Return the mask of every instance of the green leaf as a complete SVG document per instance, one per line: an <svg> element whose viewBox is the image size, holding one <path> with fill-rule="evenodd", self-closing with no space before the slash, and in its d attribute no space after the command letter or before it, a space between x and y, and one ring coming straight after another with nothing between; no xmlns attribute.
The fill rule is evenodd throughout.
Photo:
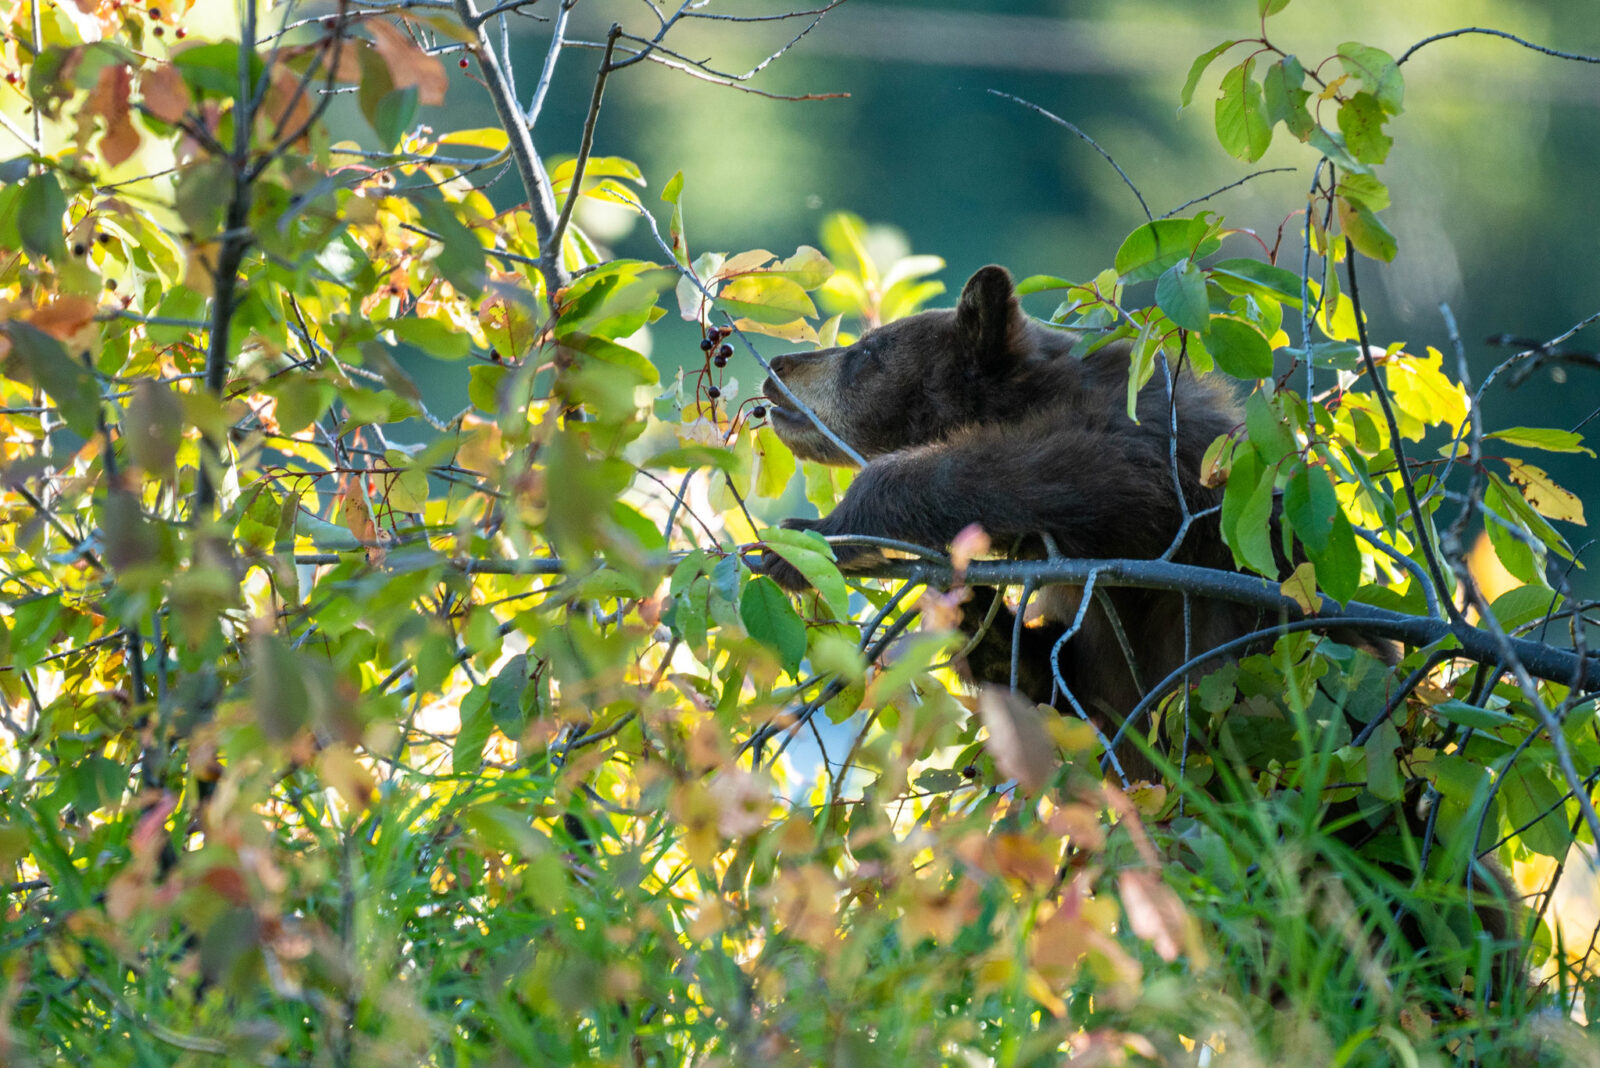
<svg viewBox="0 0 1600 1068"><path fill-rule="evenodd" d="M1204 273L1190 260L1184 258L1162 273L1157 281L1155 292L1156 303L1177 326L1203 333L1210 318Z"/></svg>
<svg viewBox="0 0 1600 1068"><path fill-rule="evenodd" d="M1267 390L1258 388L1246 400L1246 427L1250 441L1266 463L1275 465L1299 449L1291 424L1291 414L1284 411L1282 395L1270 394Z"/></svg>
<svg viewBox="0 0 1600 1068"><path fill-rule="evenodd" d="M412 126L418 111L418 90L415 85L391 90L379 98L372 117L372 124L380 145L385 149L392 150L398 147L405 133Z"/></svg>
<svg viewBox="0 0 1600 1068"><path fill-rule="evenodd" d="M471 403L481 411L491 414L497 414L500 408L499 391L501 384L509 373L509 368L502 364L476 364L469 369L468 396Z"/></svg>
<svg viewBox="0 0 1600 1068"><path fill-rule="evenodd" d="M1370 164L1383 164L1394 141L1383 131L1383 125L1388 116L1374 95L1364 91L1357 93L1340 106L1337 116L1338 124L1348 149L1357 159Z"/></svg>
<svg viewBox="0 0 1600 1068"><path fill-rule="evenodd" d="M1336 516L1340 511L1334 487L1325 468L1320 466L1302 465L1293 474L1286 485L1283 498L1284 514L1295 534L1309 553L1321 554L1327 550L1331 538Z"/></svg>
<svg viewBox="0 0 1600 1068"><path fill-rule="evenodd" d="M1129 284L1155 278L1184 258L1197 259L1202 255L1201 248L1209 229L1204 219L1158 219L1138 227L1124 241L1116 254L1115 267L1123 282Z"/></svg>
<svg viewBox="0 0 1600 1068"><path fill-rule="evenodd" d="M1215 127L1219 142L1230 155L1247 162L1254 162L1260 159L1270 145L1272 137L1272 126L1268 121L1260 85L1252 78L1255 61L1253 56L1223 75L1220 94L1215 105Z"/></svg>
<svg viewBox="0 0 1600 1068"><path fill-rule="evenodd" d="M1189 71L1180 96L1180 110L1190 105L1199 80L1207 68L1220 56L1240 41L1228 40L1217 45L1195 59Z"/></svg>
<svg viewBox="0 0 1600 1068"><path fill-rule="evenodd" d="M1548 428L1511 427L1486 434L1485 438L1501 440L1520 446L1554 452L1581 453L1594 457L1596 453L1582 444L1582 437L1577 432Z"/></svg>
<svg viewBox="0 0 1600 1068"><path fill-rule="evenodd" d="M1499 489L1498 506L1489 503L1489 498L1486 491L1485 504L1519 523L1544 545L1565 559L1572 560L1573 556L1565 540L1543 515L1532 507L1521 492L1514 488L1498 475L1491 472L1489 476L1491 487Z"/></svg>
<svg viewBox="0 0 1600 1068"><path fill-rule="evenodd" d="M791 675L796 675L806 650L805 627L784 591L771 578L756 575L744 588L739 599L739 618L752 638L777 652L786 671Z"/></svg>
<svg viewBox="0 0 1600 1068"><path fill-rule="evenodd" d="M1258 0L1258 9L1261 17L1266 17L1281 11L1288 6L1290 0Z"/></svg>
<svg viewBox="0 0 1600 1068"><path fill-rule="evenodd" d="M1387 801L1398 801L1403 793L1403 786L1396 754L1401 744L1399 734L1391 719L1385 719L1374 731L1364 747L1366 757L1368 790L1377 798Z"/></svg>
<svg viewBox="0 0 1600 1068"><path fill-rule="evenodd" d="M478 686L471 690L462 701L460 708L460 729L452 749L451 768L455 775L470 775L476 773L481 766L484 748L491 734L494 724L489 706L490 686Z"/></svg>
<svg viewBox="0 0 1600 1068"><path fill-rule="evenodd" d="M456 360L465 357L471 351L472 337L465 332L438 320L426 318L408 317L383 323L379 328L392 330L397 339L439 359Z"/></svg>
<svg viewBox="0 0 1600 1068"><path fill-rule="evenodd" d="M1206 347L1218 366L1225 372L1235 377L1248 380L1269 377L1273 371L1273 353L1269 342L1255 327L1240 320L1224 316L1216 316L1211 319L1204 339Z"/></svg>
<svg viewBox="0 0 1600 1068"><path fill-rule="evenodd" d="M300 375L285 376L270 392L276 397L275 413L280 433L292 436L305 429L327 412L336 394L335 388L328 383Z"/></svg>
<svg viewBox="0 0 1600 1068"><path fill-rule="evenodd" d="M526 717L522 709L522 698L530 683L526 654L519 653L509 659L487 686L487 703L491 722L509 739L519 739L526 727Z"/></svg>
<svg viewBox="0 0 1600 1068"><path fill-rule="evenodd" d="M227 97L235 96L240 92L239 61L240 44L235 41L220 41L213 43L196 45L173 54L172 63L192 90ZM265 64L259 54L252 53L249 59L249 76L252 87L259 84L265 70Z"/></svg>
<svg viewBox="0 0 1600 1068"><path fill-rule="evenodd" d="M423 511L429 496L429 484L427 470L414 464L410 457L398 450L390 449L385 452L385 462L396 471L383 476L386 484L385 499L389 507L405 513L418 513Z"/></svg>
<svg viewBox="0 0 1600 1068"><path fill-rule="evenodd" d="M1391 201L1389 190L1378 178L1371 174L1362 174L1345 171L1340 174L1338 186L1338 194L1351 202L1361 204L1375 212L1380 211L1389 206Z"/></svg>
<svg viewBox="0 0 1600 1068"><path fill-rule="evenodd" d="M1560 609L1563 602L1560 595L1541 585L1523 585L1508 591L1495 599L1491 605L1491 612L1505 630L1510 631L1535 621L1547 618Z"/></svg>
<svg viewBox="0 0 1600 1068"><path fill-rule="evenodd" d="M1357 79L1366 91L1370 93L1388 114L1398 114L1402 110L1404 90L1403 76L1393 57L1383 50L1356 42L1347 42L1339 46L1337 54L1346 73Z"/></svg>
<svg viewBox="0 0 1600 1068"><path fill-rule="evenodd" d="M69 428L83 438L90 438L96 431L99 420L100 391L94 376L83 362L73 358L59 341L30 324L20 320L13 320L0 326L11 342L13 352L34 382L51 397Z"/></svg>
<svg viewBox="0 0 1600 1068"><path fill-rule="evenodd" d="M684 227L682 208L680 203L684 182L683 173L680 169L665 185L661 197L662 201L673 205L669 226L672 254L680 266L687 268L689 264L689 258Z"/></svg>
<svg viewBox="0 0 1600 1068"><path fill-rule="evenodd" d="M1303 87L1305 73L1297 59L1291 55L1270 66L1263 77L1264 104L1268 123L1275 124L1281 121L1292 134L1304 141L1317 126L1306 105L1312 93Z"/></svg>
<svg viewBox="0 0 1600 1068"><path fill-rule="evenodd" d="M840 619L849 618L848 588L833 559L833 551L824 539L814 532L771 528L759 532L759 536L772 551L796 568L807 580Z"/></svg>
<svg viewBox="0 0 1600 1068"><path fill-rule="evenodd" d="M1371 174L1370 166L1356 159L1345 146L1342 136L1319 125L1306 139L1309 145L1320 152L1344 171L1367 175Z"/></svg>
<svg viewBox="0 0 1600 1068"><path fill-rule="evenodd" d="M1531 824L1520 835L1521 843L1534 852L1560 860L1565 858L1572 841L1563 798L1565 792L1540 771L1519 765L1508 771L1500 793L1506 804L1506 814L1513 828Z"/></svg>
<svg viewBox="0 0 1600 1068"><path fill-rule="evenodd" d="M1397 251L1396 239L1374 212L1363 204L1340 197L1336 200L1342 233L1350 239L1357 251L1370 258L1387 262L1392 261Z"/></svg>
<svg viewBox="0 0 1600 1068"><path fill-rule="evenodd" d="M1207 269L1210 278L1227 293L1244 296L1262 296L1299 308L1301 301L1301 279L1294 272L1253 259L1237 258L1217 262Z"/></svg>
<svg viewBox="0 0 1600 1068"><path fill-rule="evenodd" d="M1268 527L1272 512L1275 469L1264 464L1253 448L1240 448L1236 453L1223 498L1221 521L1222 531L1238 565L1272 577L1277 571Z"/></svg>
<svg viewBox="0 0 1600 1068"><path fill-rule="evenodd" d="M53 172L47 171L30 179L25 183L18 203L17 228L25 250L33 257L46 257L57 263L65 262L67 255L62 221L66 211L66 201L56 176Z"/></svg>
<svg viewBox="0 0 1600 1068"><path fill-rule="evenodd" d="M1451 699L1432 706L1432 711L1449 722L1465 727L1484 730L1493 730L1516 722L1516 717L1502 711L1469 704L1463 701Z"/></svg>
<svg viewBox="0 0 1600 1068"><path fill-rule="evenodd" d="M434 195L415 194L411 199L421 218L423 225L441 238L441 251L431 262L450 284L462 294L481 292L486 276L484 247L443 200Z"/></svg>
<svg viewBox="0 0 1600 1068"><path fill-rule="evenodd" d="M1343 511L1335 511L1326 547L1314 553L1308 547L1307 554L1316 567L1318 585L1323 592L1342 605L1347 604L1355 595L1360 586L1362 568L1360 551L1353 528Z"/></svg>
<svg viewBox="0 0 1600 1068"><path fill-rule="evenodd" d="M753 438L753 449L756 460L756 477L753 489L758 496L769 499L776 499L784 493L797 468L795 455L784 445L770 426L763 426L756 431Z"/></svg>

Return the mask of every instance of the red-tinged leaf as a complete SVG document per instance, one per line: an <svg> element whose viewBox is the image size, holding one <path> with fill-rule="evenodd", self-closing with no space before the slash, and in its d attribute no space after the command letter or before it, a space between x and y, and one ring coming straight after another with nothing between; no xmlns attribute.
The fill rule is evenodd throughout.
<svg viewBox="0 0 1600 1068"><path fill-rule="evenodd" d="M394 89L417 88L419 101L424 106L442 106L449 80L444 66L438 59L423 52L410 37L393 25L380 19L365 21L364 26L374 36L374 47L387 66Z"/></svg>
<svg viewBox="0 0 1600 1068"><path fill-rule="evenodd" d="M1003 775L1018 782L1026 792L1035 793L1047 785L1059 765L1055 748L1043 726L1039 709L1023 697L997 686L984 686L979 695L978 710L987 732L985 745Z"/></svg>

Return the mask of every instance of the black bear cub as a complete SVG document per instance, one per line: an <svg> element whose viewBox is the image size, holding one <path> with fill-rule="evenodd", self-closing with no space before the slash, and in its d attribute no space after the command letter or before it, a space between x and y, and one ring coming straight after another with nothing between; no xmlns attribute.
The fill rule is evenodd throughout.
<svg viewBox="0 0 1600 1068"><path fill-rule="evenodd" d="M1020 310L1009 273L988 265L970 277L955 309L928 311L872 330L851 346L781 356L771 362L774 374L867 462L836 509L819 520L790 520L785 524L829 535L875 535L942 549L968 524L979 524L1000 550L1037 558L1049 542L1066 558L1155 558L1169 550L1183 523L1178 488L1193 515L1220 503L1220 490L1201 485L1200 465L1207 446L1242 421L1228 385L1178 374L1170 398L1166 378L1158 373L1138 395L1138 423L1127 416L1128 346L1119 342L1080 357L1081 335L1033 321ZM1184 661L1185 637L1180 594L1119 588L1107 593L1128 648L1097 598L1055 666L1068 691L1101 725L1114 727L1146 691ZM1071 706L1057 691L1050 650L1078 612L1081 589L1051 586L1038 594L1044 625L1023 628L1018 685L1033 700ZM800 457L835 465L852 462L768 381L764 389L776 434ZM1009 682L1014 616L1002 604L984 638L968 655L968 672L976 682ZM1250 630L1256 613L1221 603L1195 601L1188 646L1196 654ZM1211 567L1233 568L1214 513L1193 521L1172 560ZM994 593L980 588L965 609L964 628L974 634L992 607ZM769 553L767 572L790 590L806 585L797 571ZM871 549L837 547L841 568L860 569L880 559Z"/></svg>

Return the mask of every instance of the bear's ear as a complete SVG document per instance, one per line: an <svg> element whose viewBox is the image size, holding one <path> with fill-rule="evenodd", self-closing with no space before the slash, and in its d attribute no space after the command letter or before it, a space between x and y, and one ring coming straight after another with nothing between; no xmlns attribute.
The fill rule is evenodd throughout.
<svg viewBox="0 0 1600 1068"><path fill-rule="evenodd" d="M956 310L956 328L960 345L984 368L999 368L1009 363L1019 348L1024 320L1009 273L1002 266L990 265L980 269L971 276L965 285Z"/></svg>

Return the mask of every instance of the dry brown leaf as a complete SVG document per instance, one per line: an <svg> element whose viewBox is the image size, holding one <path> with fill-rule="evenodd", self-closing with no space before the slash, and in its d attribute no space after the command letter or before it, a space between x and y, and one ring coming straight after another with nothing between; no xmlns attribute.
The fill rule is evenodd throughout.
<svg viewBox="0 0 1600 1068"><path fill-rule="evenodd" d="M428 56L402 31L386 21L372 20L364 23L375 39L375 48L388 68L393 86L398 89L417 87L419 103L428 106L439 106L443 104L448 83L447 73L442 63L435 57Z"/></svg>

